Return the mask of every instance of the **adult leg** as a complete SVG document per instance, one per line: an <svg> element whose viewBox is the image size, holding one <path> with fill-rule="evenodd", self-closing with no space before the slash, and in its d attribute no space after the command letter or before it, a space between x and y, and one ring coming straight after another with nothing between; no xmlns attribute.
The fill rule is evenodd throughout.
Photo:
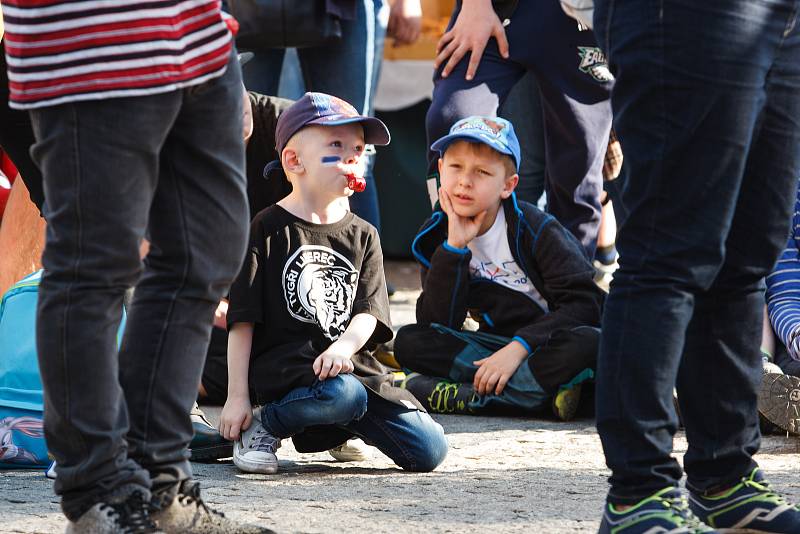
<svg viewBox="0 0 800 534"><path fill-rule="evenodd" d="M34 110L31 115L37 141L31 154L43 173L47 220L46 245L42 259L45 272L40 286L37 321L37 347L45 398L45 433L49 449L58 463L55 491L61 496L65 515L73 521L97 502L116 493L150 486L149 474L127 455L128 410L118 378L117 335L125 290L136 282L141 270L138 245L145 232L148 213L157 182L159 150L180 107L178 92L152 96L74 103ZM126 124L124 132L115 125Z"/></svg>
<svg viewBox="0 0 800 534"><path fill-rule="evenodd" d="M274 49L267 51L259 51L254 53L254 57L242 68L242 72L243 82L247 90L256 92L260 94L273 96L278 95L280 76L284 59L285 51L282 49Z"/></svg>
<svg viewBox="0 0 800 534"><path fill-rule="evenodd" d="M620 230L618 243L621 259L604 312L597 384L597 422L608 465L612 469L610 503L631 504L667 486L677 486L682 470L670 455L677 422L672 396L690 322L695 312L696 299L710 289L724 264L726 243L740 192L753 129L765 100L764 85L770 65L763 58L775 46L784 27L777 28L776 6L718 3L698 5L669 1L657 6L615 4L612 17L608 2L598 2L596 16L599 41L604 44L617 78L613 98L616 128L625 151L628 176L623 199L629 213ZM762 23L749 26L758 36L741 31L741 20L752 16ZM704 28L702 40L692 28ZM759 54L749 48L758 42ZM748 57L746 61L730 61L734 58ZM739 323L730 319L728 329ZM740 12L748 5L752 13Z"/></svg>
<svg viewBox="0 0 800 534"><path fill-rule="evenodd" d="M193 434L189 413L196 398L215 309L237 273L244 256L248 215L245 189L244 148L241 138L241 76L236 56L232 53L225 75L178 92L180 108L161 151L158 181L151 207L148 231L151 246L129 310L128 321L120 351L120 377L129 409L131 426L128 436L132 457L149 470L154 479L154 490L176 487L178 482L191 477L187 446Z"/></svg>
<svg viewBox="0 0 800 534"><path fill-rule="evenodd" d="M530 56L524 60L537 73L543 109L546 160L545 183L548 211L581 242L589 258L593 258L601 214L602 172L612 117L609 97L613 82L604 57L591 31L580 31L574 19L565 15L557 0L547 0L525 9L535 9L535 13L523 15L533 21L529 31L538 36L538 42L548 44L528 48Z"/></svg>
<svg viewBox="0 0 800 534"><path fill-rule="evenodd" d="M518 199L537 205L544 192L545 168L545 152L544 129L542 111L537 80L533 72L528 72L512 88L500 111L499 115L511 121L520 143L522 152L518 185L515 190Z"/></svg>
<svg viewBox="0 0 800 534"><path fill-rule="evenodd" d="M765 82L766 99L754 135L725 246L725 261L711 288L696 298L695 311L687 333L686 347L678 379L678 392L689 445L684 462L688 478L687 487L696 492L712 492L735 484L756 466L752 458L760 444L757 397L762 375L762 360L760 350L761 326L763 322L763 280L772 270L786 243L800 170L800 124L797 119L800 113L800 32L795 30L784 37Z"/></svg>

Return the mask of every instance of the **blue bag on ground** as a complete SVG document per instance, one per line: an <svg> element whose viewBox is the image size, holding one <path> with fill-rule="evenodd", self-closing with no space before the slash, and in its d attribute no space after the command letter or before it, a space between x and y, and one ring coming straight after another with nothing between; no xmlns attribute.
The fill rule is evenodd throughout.
<svg viewBox="0 0 800 534"><path fill-rule="evenodd" d="M39 371L36 344L36 316L39 284L43 271L37 271L18 282L5 293L0 301L0 469L42 468L50 466L43 428L43 390ZM124 309L118 335L119 344L125 322Z"/></svg>
<svg viewBox="0 0 800 534"><path fill-rule="evenodd" d="M40 271L25 278L10 288L0 301L0 469L19 468L45 468L49 463L42 422L43 412L43 394L37 359L35 330L39 280L42 276Z"/></svg>

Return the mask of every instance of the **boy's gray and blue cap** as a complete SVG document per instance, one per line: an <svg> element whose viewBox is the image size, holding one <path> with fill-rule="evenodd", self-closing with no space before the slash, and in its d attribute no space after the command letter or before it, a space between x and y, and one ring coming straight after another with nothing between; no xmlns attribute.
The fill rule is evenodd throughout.
<svg viewBox="0 0 800 534"><path fill-rule="evenodd" d="M521 149L512 124L503 118L491 117L472 116L460 120L451 127L449 134L435 141L431 146L431 150L438 151L442 156L452 142L459 140L484 143L500 153L511 156L514 160L517 171L519 171L521 158Z"/></svg>
<svg viewBox="0 0 800 534"><path fill-rule="evenodd" d="M303 96L283 112L278 118L275 134L277 152L280 155L291 137L304 127L310 125L335 126L354 123L360 123L364 130L365 143L373 145L388 145L390 141L390 134L385 124L379 119L359 114L351 104L337 97L323 93L315 92L306 92ZM272 172L282 168L279 159L267 164L263 176L267 178Z"/></svg>

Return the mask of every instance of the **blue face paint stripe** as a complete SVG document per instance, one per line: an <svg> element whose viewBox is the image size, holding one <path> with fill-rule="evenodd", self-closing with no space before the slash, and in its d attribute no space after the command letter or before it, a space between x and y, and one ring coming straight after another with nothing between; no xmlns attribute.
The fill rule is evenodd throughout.
<svg viewBox="0 0 800 534"><path fill-rule="evenodd" d="M339 163L341 161L341 157L337 156L323 156L321 159L321 163L324 165L328 165L335 164Z"/></svg>

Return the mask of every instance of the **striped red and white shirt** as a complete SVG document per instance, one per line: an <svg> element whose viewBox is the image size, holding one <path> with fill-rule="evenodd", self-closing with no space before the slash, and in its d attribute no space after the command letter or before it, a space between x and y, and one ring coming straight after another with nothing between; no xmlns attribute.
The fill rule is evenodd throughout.
<svg viewBox="0 0 800 534"><path fill-rule="evenodd" d="M1 0L6 32L4 38L10 89L10 106L19 110L62 104L66 102L163 93L203 82L224 73L232 49L232 36L222 17L219 0Z"/></svg>

